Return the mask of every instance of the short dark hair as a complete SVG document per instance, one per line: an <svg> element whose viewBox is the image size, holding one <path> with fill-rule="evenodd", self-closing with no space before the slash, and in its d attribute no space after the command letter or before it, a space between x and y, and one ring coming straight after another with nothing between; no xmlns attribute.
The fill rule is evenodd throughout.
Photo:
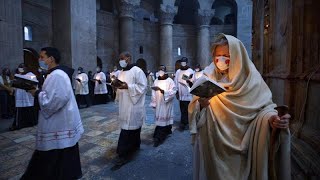
<svg viewBox="0 0 320 180"><path fill-rule="evenodd" d="M59 50L57 48L49 47L45 47L41 49L41 51L45 51L47 56L50 57L52 56L55 60L56 63L59 64L61 59L61 56Z"/></svg>
<svg viewBox="0 0 320 180"><path fill-rule="evenodd" d="M181 60L181 62L187 62L188 64L188 58L187 57L183 57L179 60Z"/></svg>

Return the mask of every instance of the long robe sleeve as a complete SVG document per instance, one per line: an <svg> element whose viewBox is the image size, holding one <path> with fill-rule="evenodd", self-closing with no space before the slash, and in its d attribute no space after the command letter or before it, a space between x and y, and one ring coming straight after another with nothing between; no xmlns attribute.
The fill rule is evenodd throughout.
<svg viewBox="0 0 320 180"><path fill-rule="evenodd" d="M144 95L147 88L147 80L143 71L139 71L136 74L135 78L134 76L134 83L129 83L128 85L128 89L129 95L134 105L135 104L136 104L141 97L142 96Z"/></svg>
<svg viewBox="0 0 320 180"><path fill-rule="evenodd" d="M64 87L68 86L65 82L62 76L49 76L46 82L49 83L45 86L53 88L49 90L51 91L44 90L39 93L38 98L39 104L45 118L48 118L53 114L59 110L66 105L69 100L70 97L67 95L63 89Z"/></svg>
<svg viewBox="0 0 320 180"><path fill-rule="evenodd" d="M168 90L165 90L164 93L164 101L167 102L172 101L170 100L174 99L175 95L177 91L177 89L175 83L173 81L169 81L170 83L169 82L169 86Z"/></svg>

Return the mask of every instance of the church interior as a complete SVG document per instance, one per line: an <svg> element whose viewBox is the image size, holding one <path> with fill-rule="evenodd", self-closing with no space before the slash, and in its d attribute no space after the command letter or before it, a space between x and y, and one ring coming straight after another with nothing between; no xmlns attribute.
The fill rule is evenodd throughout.
<svg viewBox="0 0 320 180"><path fill-rule="evenodd" d="M211 46L214 39L219 33L232 35L241 40L254 64L271 90L273 101L278 105L287 105L292 117L290 121L291 141L291 169L292 179L320 179L320 28L320 23L317 19L320 2L316 0L208 0L0 0L0 69L9 68L13 73L21 62L37 73L39 52L42 47L52 46L60 50L62 58L61 64L74 68L83 67L85 72L94 71L97 66L105 72L111 72L118 63L120 53L126 51L131 52L133 61L142 64L141 70L154 72L158 70L159 65L165 65L170 74L175 73L176 62L183 57L187 57L189 66L193 68L198 64L203 68L211 64ZM7 169L0 164L0 172ZM1 137L0 131L0 142L5 140ZM0 147L5 143L0 143Z"/></svg>

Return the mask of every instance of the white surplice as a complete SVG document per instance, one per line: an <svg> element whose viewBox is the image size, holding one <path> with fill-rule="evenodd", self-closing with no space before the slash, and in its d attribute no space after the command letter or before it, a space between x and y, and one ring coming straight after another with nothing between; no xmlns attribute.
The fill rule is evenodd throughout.
<svg viewBox="0 0 320 180"><path fill-rule="evenodd" d="M150 106L155 108L155 124L158 126L163 126L172 125L173 123L173 115L174 117L173 108L173 100L177 91L174 81L170 78L169 78L162 80L156 79L153 85L158 87L165 91L163 95L160 91L158 91L152 90L152 97L151 101Z"/></svg>
<svg viewBox="0 0 320 180"><path fill-rule="evenodd" d="M67 74L63 70L56 69L48 75L42 87L42 89L38 96L39 106L40 106L38 126L37 130L36 147L37 150L46 151L54 149L62 149L74 146L80 139L81 135L84 131L80 115L73 91L70 80Z"/></svg>
<svg viewBox="0 0 320 180"><path fill-rule="evenodd" d="M188 84L185 80L182 79L182 76L185 75L189 76L195 72L190 68L186 69L188 70L184 70L178 69L176 72L174 81L178 90L179 96L179 100L182 101L191 101L192 99L192 94L190 94L190 88ZM194 75L193 75L191 79L190 80L192 83L194 80Z"/></svg>
<svg viewBox="0 0 320 180"><path fill-rule="evenodd" d="M101 82L101 83L100 85L98 81L95 81L94 95L95 94L107 94L108 92L106 84L106 77L104 73L102 72L97 73L95 74L93 79L98 80L102 81Z"/></svg>
<svg viewBox="0 0 320 180"><path fill-rule="evenodd" d="M87 74L83 73L76 75L76 79L80 79L80 82L76 80L74 81L75 83L75 94L86 95L89 93L88 82L88 78Z"/></svg>
<svg viewBox="0 0 320 180"><path fill-rule="evenodd" d="M120 122L121 128L127 130L132 130L139 129L145 121L146 115L144 104L145 104L145 96L147 88L147 80L144 72L138 67L134 66L129 70L122 70L119 74L118 79L128 84L128 89L117 89L117 96L116 101L119 101L119 115L118 119Z"/></svg>

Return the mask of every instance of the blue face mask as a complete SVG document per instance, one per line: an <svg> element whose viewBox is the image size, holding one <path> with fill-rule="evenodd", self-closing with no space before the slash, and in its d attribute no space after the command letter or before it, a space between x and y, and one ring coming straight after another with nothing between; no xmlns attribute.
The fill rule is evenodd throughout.
<svg viewBox="0 0 320 180"><path fill-rule="evenodd" d="M39 63L40 68L44 70L48 70L48 66L49 65L45 64L44 60L40 60Z"/></svg>

